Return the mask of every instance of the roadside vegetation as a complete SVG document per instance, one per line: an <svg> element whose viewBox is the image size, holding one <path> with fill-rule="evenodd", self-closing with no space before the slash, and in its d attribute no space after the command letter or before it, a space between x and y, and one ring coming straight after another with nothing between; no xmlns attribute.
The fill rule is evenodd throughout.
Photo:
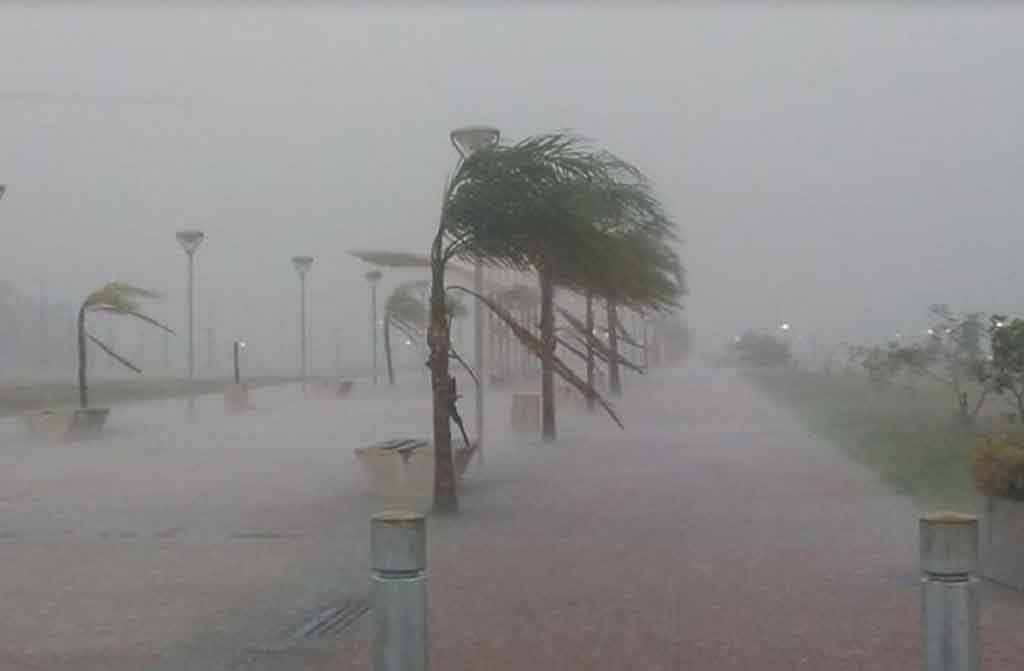
<svg viewBox="0 0 1024 671"><path fill-rule="evenodd" d="M744 334L734 341L727 361L742 366L761 389L796 412L813 432L839 445L850 457L877 473L893 489L930 506L973 510L977 491L999 495L1024 489L1017 481L1024 470L1022 442L1024 411L1024 321L993 314L986 323L980 312L958 315L941 305L931 309L935 321L919 342L847 347L848 356L841 373L834 373L832 357L820 371L802 369L793 363L785 344L769 335Z"/></svg>

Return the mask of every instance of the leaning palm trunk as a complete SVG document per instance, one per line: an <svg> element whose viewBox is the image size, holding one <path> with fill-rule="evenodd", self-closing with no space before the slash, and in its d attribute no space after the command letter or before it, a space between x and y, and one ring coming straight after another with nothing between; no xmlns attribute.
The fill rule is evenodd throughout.
<svg viewBox="0 0 1024 671"><path fill-rule="evenodd" d="M586 363L587 383L591 388L595 388L595 359L594 350L591 339L594 329L593 296L591 292L587 292L585 297L586 311ZM593 396L588 396L586 402L588 411L593 412L595 408L595 402Z"/></svg>
<svg viewBox="0 0 1024 671"><path fill-rule="evenodd" d="M391 318L389 314L384 319L383 336L383 342L385 353L386 364L389 386L394 388L395 384L395 379L393 367L391 343L390 333L391 327Z"/></svg>
<svg viewBox="0 0 1024 671"><path fill-rule="evenodd" d="M539 279L541 299L541 309L540 322L542 349L541 363L542 439L546 442L554 441L557 437L553 363L555 347L554 318L554 281L552 269L548 266L542 266L539 271Z"/></svg>
<svg viewBox="0 0 1024 671"><path fill-rule="evenodd" d="M430 369L433 400L433 438L435 459L434 484L434 511L439 512L454 512L458 508L455 471L452 456L450 417L450 408L453 401L450 397L449 362L450 338L446 301L444 264L441 258L442 237L439 232L434 244L429 313L428 342L430 349L428 364Z"/></svg>
<svg viewBox="0 0 1024 671"><path fill-rule="evenodd" d="M618 328L617 307L615 301L607 300L607 315L609 338L609 345L612 355L609 359L609 391L612 396L621 396L622 392L621 376L619 362L618 341L619 337Z"/></svg>
<svg viewBox="0 0 1024 671"><path fill-rule="evenodd" d="M85 324L86 306L84 303L79 311L77 321L78 374L79 395L80 405L83 409L88 407L87 366L87 353Z"/></svg>

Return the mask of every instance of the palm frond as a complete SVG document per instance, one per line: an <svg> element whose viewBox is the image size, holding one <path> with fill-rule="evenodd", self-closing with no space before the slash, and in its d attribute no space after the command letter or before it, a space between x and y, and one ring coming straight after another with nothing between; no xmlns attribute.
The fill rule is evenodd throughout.
<svg viewBox="0 0 1024 671"><path fill-rule="evenodd" d="M94 336L92 334L86 333L86 337L108 355L123 365L137 373L143 373L142 369L116 353L111 348Z"/></svg>
<svg viewBox="0 0 1024 671"><path fill-rule="evenodd" d="M518 323L510 313L497 303L486 296L482 296L465 287L451 285L450 290L461 291L475 297L485 305L507 325L512 332L528 350L538 358L542 357L544 347L542 341L527 328ZM576 389L586 397L595 399L602 407L610 417L620 428L624 427L613 406L600 394L558 357L552 355L553 372Z"/></svg>
<svg viewBox="0 0 1024 671"><path fill-rule="evenodd" d="M126 316L130 316L139 319L159 328L170 334L175 334L174 330L159 321L144 314L133 310L128 310L104 304L91 306L90 311L101 312L108 312L119 315Z"/></svg>
<svg viewBox="0 0 1024 671"><path fill-rule="evenodd" d="M613 352L609 346L587 330L585 324L569 311L559 306L555 306L557 310L570 325L578 337L591 347L604 362L614 361L639 373L644 373L643 367L636 364L617 352Z"/></svg>
<svg viewBox="0 0 1024 671"><path fill-rule="evenodd" d="M162 297L159 293L122 282L111 282L88 294L83 306L88 310L104 310L114 312L130 313L138 311L141 299L152 299Z"/></svg>

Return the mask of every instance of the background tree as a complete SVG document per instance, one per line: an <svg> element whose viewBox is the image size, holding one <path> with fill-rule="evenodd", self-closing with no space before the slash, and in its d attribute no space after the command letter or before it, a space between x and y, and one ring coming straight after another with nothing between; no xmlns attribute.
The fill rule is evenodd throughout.
<svg viewBox="0 0 1024 671"><path fill-rule="evenodd" d="M171 329L154 319L140 312L140 300L160 297L157 293L120 282L111 282L89 294L78 311L77 324L78 379L79 391L79 400L82 408L88 407L87 354L87 343L91 342L116 361L137 373L141 373L142 369L117 353L110 347L88 332L86 328L86 315L99 312L134 318L157 327L169 333L174 333Z"/></svg>
<svg viewBox="0 0 1024 671"><path fill-rule="evenodd" d="M989 330L992 356L991 366L994 391L999 394L1008 393L1013 397L1017 421L1024 421L1024 321L1016 317L1011 321L1004 315L995 315L991 317Z"/></svg>
<svg viewBox="0 0 1024 671"><path fill-rule="evenodd" d="M980 313L969 313L965 315L955 315L944 305L932 306L931 312L938 320L932 327L923 346L924 351L920 356L932 364L923 368L924 374L946 386L953 395L958 415L962 421L969 423L978 415L991 389L991 370L985 350L985 340L988 334ZM969 403L968 388L972 383L980 386L974 406Z"/></svg>
<svg viewBox="0 0 1024 671"><path fill-rule="evenodd" d="M739 362L747 365L761 367L770 367L787 366L791 363L792 357L788 343L780 340L771 334L759 334L752 331L746 331L733 342L731 349Z"/></svg>

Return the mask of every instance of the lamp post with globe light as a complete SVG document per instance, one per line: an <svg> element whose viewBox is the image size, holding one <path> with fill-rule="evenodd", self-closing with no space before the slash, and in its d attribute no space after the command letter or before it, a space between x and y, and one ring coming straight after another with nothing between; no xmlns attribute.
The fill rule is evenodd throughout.
<svg viewBox="0 0 1024 671"><path fill-rule="evenodd" d="M205 238L205 234L201 230L195 229L184 229L176 232L176 238L187 255L187 273L188 349L187 374L188 386L188 405L190 416L194 411L194 375L195 361L194 356L195 352L194 347L194 257L198 248Z"/></svg>
<svg viewBox="0 0 1024 671"><path fill-rule="evenodd" d="M477 383L475 391L475 412L477 445L482 463L484 434L484 388L486 377L484 355L484 305L477 299L474 312L474 364L476 369ZM477 151L497 145L500 139L500 130L489 126L476 125L462 127L452 131L449 138L463 161L468 159ZM479 295L483 295L483 265L478 261L474 267L474 292Z"/></svg>
<svg viewBox="0 0 1024 671"><path fill-rule="evenodd" d="M291 261L300 278L300 323L300 355L301 359L300 372L303 392L305 393L307 381L307 353L306 276L314 261L313 256L294 256Z"/></svg>

